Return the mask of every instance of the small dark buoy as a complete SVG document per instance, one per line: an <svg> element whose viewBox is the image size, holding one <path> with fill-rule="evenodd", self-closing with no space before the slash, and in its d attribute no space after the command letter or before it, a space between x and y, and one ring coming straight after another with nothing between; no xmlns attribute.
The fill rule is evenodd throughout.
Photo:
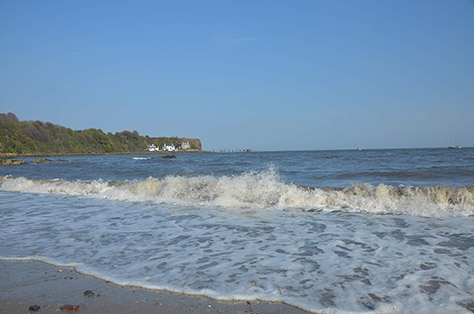
<svg viewBox="0 0 474 314"><path fill-rule="evenodd" d="M87 290L83 292L84 296L89 297L91 297L95 295L95 294L94 292L90 290Z"/></svg>
<svg viewBox="0 0 474 314"><path fill-rule="evenodd" d="M36 311L40 310L40 306L35 304L36 305L33 305L29 306L29 311Z"/></svg>

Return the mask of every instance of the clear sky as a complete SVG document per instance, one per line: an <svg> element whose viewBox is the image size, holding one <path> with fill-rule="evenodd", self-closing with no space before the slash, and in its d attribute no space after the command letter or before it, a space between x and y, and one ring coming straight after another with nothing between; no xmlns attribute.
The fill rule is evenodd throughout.
<svg viewBox="0 0 474 314"><path fill-rule="evenodd" d="M307 0L123 1L46 1L0 0L0 112L14 112L22 120L48 121L75 129L99 128L106 132L137 130L141 135L160 136L199 137L207 150L251 148L255 150L286 150L418 147L444 147L450 144L474 147L474 0L358 0Z"/></svg>

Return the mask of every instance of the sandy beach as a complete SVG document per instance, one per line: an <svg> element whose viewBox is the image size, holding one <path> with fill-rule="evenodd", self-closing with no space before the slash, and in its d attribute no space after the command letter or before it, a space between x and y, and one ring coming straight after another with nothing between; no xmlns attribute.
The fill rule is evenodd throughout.
<svg viewBox="0 0 474 314"><path fill-rule="evenodd" d="M28 309L33 305L41 306L38 313L54 313L61 312L60 308L65 305L79 305L79 309L71 312L84 313L213 313L280 313L301 314L306 312L284 304L254 301L224 302L198 296L191 296L160 291L155 291L132 287L123 287L88 276L80 274L71 268L53 266L42 262L20 261L0 261L0 313L34 313ZM95 294L92 296L85 296L83 291L90 290Z"/></svg>

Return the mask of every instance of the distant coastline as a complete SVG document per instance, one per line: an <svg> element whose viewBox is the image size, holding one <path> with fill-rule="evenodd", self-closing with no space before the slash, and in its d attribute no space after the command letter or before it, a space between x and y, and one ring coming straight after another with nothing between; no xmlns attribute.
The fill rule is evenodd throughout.
<svg viewBox="0 0 474 314"><path fill-rule="evenodd" d="M47 157L52 157L85 156L113 156L118 155L116 156L125 155L158 155L181 154L190 154L213 153L213 152L201 150L187 150L185 151L179 151L171 152L164 151L150 152L146 151L136 152L121 152L99 153L36 153L32 154L26 153L28 154L6 153L0 153L0 159L7 158L24 158Z"/></svg>
<svg viewBox="0 0 474 314"><path fill-rule="evenodd" d="M161 148L173 147L173 153L187 153L202 152L202 145L200 139L195 138L161 137L142 136L136 131L125 131L113 133L105 133L100 129L74 130L48 122L34 121L20 121L14 113L0 114L0 158L21 156L22 157L83 155L149 154L160 153L169 153L169 151L157 150ZM150 152L146 151L150 146L157 147L156 151Z"/></svg>

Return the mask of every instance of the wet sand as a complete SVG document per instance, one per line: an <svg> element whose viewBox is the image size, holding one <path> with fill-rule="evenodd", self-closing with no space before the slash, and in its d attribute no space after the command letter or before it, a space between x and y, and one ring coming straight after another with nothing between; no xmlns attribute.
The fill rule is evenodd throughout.
<svg viewBox="0 0 474 314"><path fill-rule="evenodd" d="M230 302L218 301L203 297L143 289L135 287L126 287L120 286L78 273L72 268L53 266L42 262L22 261L6 261L0 260L0 313L35 313L28 310L31 305L39 305L40 309L37 313L62 313L59 308L67 304L80 306L78 310L68 313L168 313L172 314L185 313L246 313L275 314L279 313L298 314L309 313L294 307L279 303L252 301L236 301ZM94 292L94 296L85 296L83 291L90 290Z"/></svg>

